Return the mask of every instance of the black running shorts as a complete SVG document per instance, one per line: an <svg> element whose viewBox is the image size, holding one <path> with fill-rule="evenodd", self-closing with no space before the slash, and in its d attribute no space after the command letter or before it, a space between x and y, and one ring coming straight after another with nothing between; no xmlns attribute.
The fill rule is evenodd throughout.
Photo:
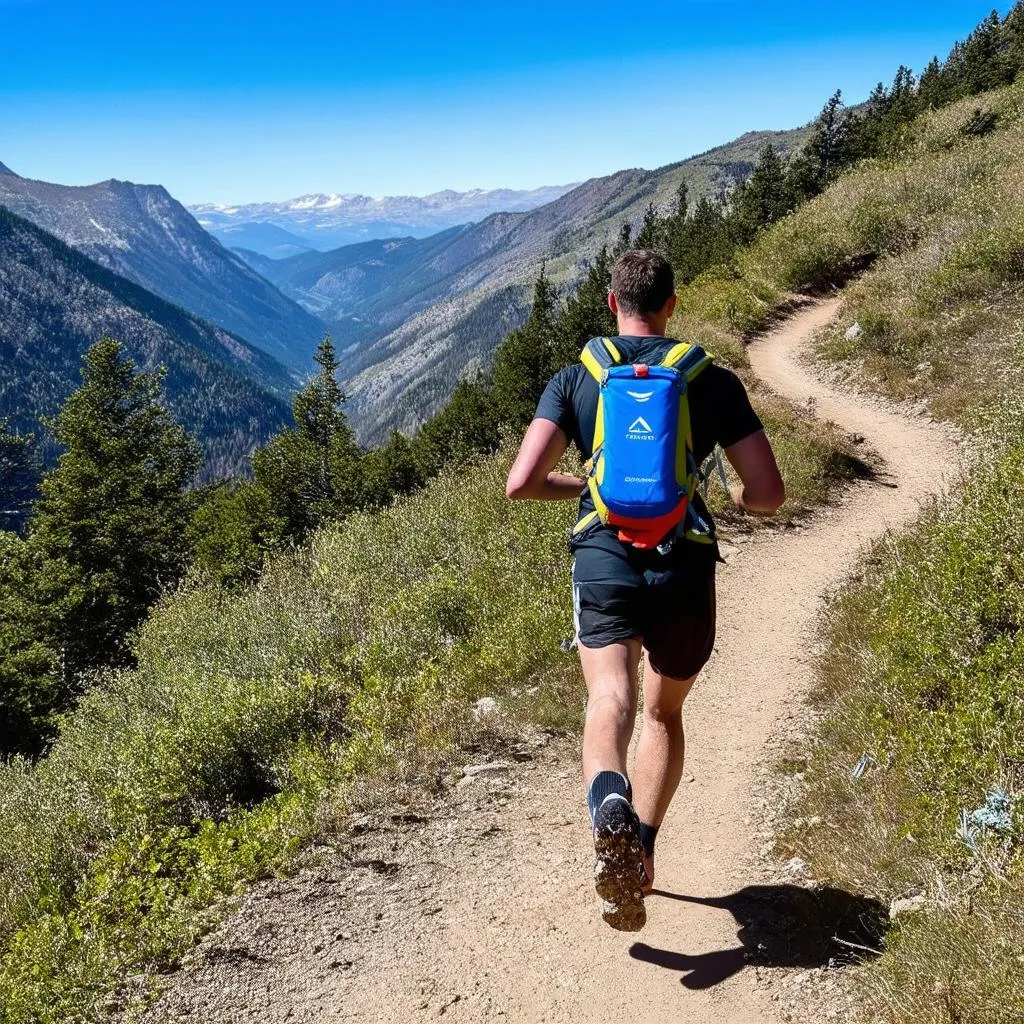
<svg viewBox="0 0 1024 1024"><path fill-rule="evenodd" d="M613 532L603 528L574 545L573 580L574 619L579 643L588 648L600 648L632 638L641 638L655 670L666 676L683 680L697 674L710 657L714 645L716 620L715 593L716 549L678 540L669 554L638 550L619 541Z"/></svg>

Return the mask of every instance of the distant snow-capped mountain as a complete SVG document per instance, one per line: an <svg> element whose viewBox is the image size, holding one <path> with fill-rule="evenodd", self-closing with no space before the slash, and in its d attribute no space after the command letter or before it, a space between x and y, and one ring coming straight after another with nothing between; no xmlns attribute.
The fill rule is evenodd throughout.
<svg viewBox="0 0 1024 1024"><path fill-rule="evenodd" d="M241 233L246 236L247 247L265 255L277 257L291 254L281 250L284 239L266 239L265 246L250 224L272 225L289 233L295 241L323 250L366 240L402 236L423 237L453 226L481 220L495 212L521 212L531 210L558 198L572 189L574 185L542 187L530 190L496 189L476 189L465 192L446 190L420 197L408 196L373 197L357 194L318 193L297 197L286 201L235 205L210 203L190 206L190 210L203 226L227 245L239 246Z"/></svg>

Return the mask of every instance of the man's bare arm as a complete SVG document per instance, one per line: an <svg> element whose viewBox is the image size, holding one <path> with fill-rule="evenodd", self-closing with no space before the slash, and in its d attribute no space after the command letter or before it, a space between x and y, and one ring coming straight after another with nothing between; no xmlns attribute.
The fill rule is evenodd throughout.
<svg viewBox="0 0 1024 1024"><path fill-rule="evenodd" d="M530 424L508 478L506 488L506 495L512 499L562 500L578 498L586 484L584 480L571 475L555 473L554 469L568 447L568 438L558 425L546 419L534 419Z"/></svg>
<svg viewBox="0 0 1024 1024"><path fill-rule="evenodd" d="M729 489L737 506L747 511L768 514L776 513L785 500L785 487L770 443L763 430L755 433L724 449L727 458L738 474L742 483Z"/></svg>

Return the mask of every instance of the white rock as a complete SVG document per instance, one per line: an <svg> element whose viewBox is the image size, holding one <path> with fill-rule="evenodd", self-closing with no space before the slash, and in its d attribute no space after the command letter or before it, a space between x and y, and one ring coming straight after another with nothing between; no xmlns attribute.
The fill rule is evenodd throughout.
<svg viewBox="0 0 1024 1024"><path fill-rule="evenodd" d="M496 712L500 709L500 704L495 698L485 696L476 701L474 707L474 717L478 721Z"/></svg>
<svg viewBox="0 0 1024 1024"><path fill-rule="evenodd" d="M807 876L810 872L810 865L804 860L798 857L793 857L785 866L786 872L795 876Z"/></svg>
<svg viewBox="0 0 1024 1024"><path fill-rule="evenodd" d="M855 341L862 335L863 330L858 321L855 321L845 332L844 336L847 341Z"/></svg>
<svg viewBox="0 0 1024 1024"><path fill-rule="evenodd" d="M466 766L463 770L464 777L473 777L485 773L502 771L510 767L509 762L499 761L495 761L482 764L472 765Z"/></svg>
<svg viewBox="0 0 1024 1024"><path fill-rule="evenodd" d="M890 906L889 913L890 919L894 920L898 917L904 914L916 912L925 908L927 904L927 898L923 895L917 895L893 900Z"/></svg>

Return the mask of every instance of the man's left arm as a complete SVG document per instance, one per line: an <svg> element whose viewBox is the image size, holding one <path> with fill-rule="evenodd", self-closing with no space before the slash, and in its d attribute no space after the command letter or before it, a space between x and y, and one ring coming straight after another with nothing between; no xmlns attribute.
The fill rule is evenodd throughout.
<svg viewBox="0 0 1024 1024"><path fill-rule="evenodd" d="M578 499L586 485L586 481L573 475L553 472L568 446L568 438L562 429L553 421L536 417L529 426L507 480L506 493L510 499L562 500Z"/></svg>
<svg viewBox="0 0 1024 1024"><path fill-rule="evenodd" d="M722 447L727 458L740 477L741 485L730 487L730 494L735 504L745 511L773 515L785 501L785 488L773 450L741 380L732 370L716 367L717 395L716 413L718 418L716 439Z"/></svg>

